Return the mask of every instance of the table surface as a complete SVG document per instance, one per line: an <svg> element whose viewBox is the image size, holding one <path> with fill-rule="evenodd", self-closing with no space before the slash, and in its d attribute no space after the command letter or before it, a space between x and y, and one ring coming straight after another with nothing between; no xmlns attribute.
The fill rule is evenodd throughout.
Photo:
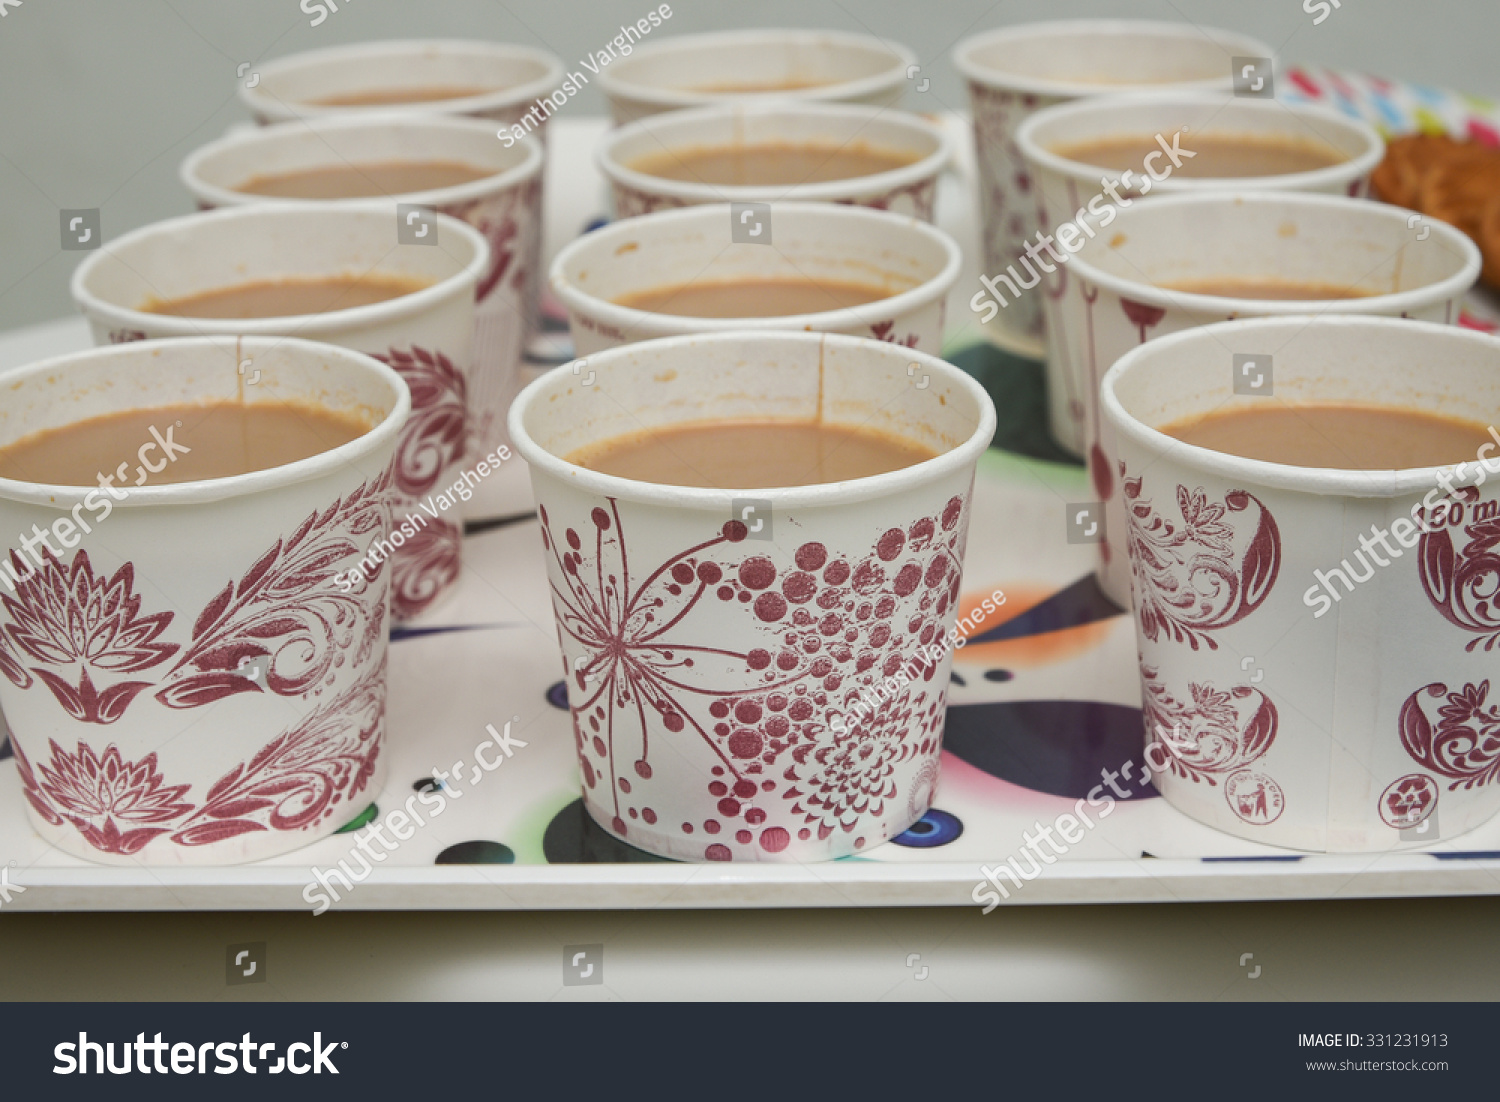
<svg viewBox="0 0 1500 1102"><path fill-rule="evenodd" d="M22 914L0 911L0 998L214 999L736 998L1283 999L1479 999L1500 991L1500 948L1489 949L1500 897L1459 899L1003 908L985 917L978 908L715 912L348 913ZM550 255L582 228L597 179L579 153L602 126L601 120L560 120L549 171L547 251ZM0 369L89 344L84 323L71 317L0 335ZM226 945L258 941L268 944L267 983L226 988L220 966ZM563 945L603 944L606 982L600 987L562 987ZM1436 927L1467 951L1432 955L1411 930ZM972 227L973 210L959 209L944 216L950 231Z"/></svg>

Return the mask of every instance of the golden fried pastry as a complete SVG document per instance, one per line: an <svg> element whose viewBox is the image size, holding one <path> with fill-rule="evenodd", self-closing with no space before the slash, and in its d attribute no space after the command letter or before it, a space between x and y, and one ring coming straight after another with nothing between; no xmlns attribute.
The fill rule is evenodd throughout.
<svg viewBox="0 0 1500 1102"><path fill-rule="evenodd" d="M1468 143L1437 162L1422 176L1417 208L1423 213L1456 226L1477 240L1483 215L1491 199L1500 194L1500 150Z"/></svg>
<svg viewBox="0 0 1500 1102"><path fill-rule="evenodd" d="M1413 134L1392 139L1388 144L1385 157L1372 174L1370 184L1375 197L1383 201L1411 209L1417 209L1422 178L1432 166L1452 155L1464 145L1445 135Z"/></svg>
<svg viewBox="0 0 1500 1102"><path fill-rule="evenodd" d="M1370 176L1371 189L1376 198L1452 224L1475 240L1484 256L1483 281L1500 291L1500 149L1469 141L1458 141L1445 135L1417 134L1395 138L1388 143L1386 157Z"/></svg>
<svg viewBox="0 0 1500 1102"><path fill-rule="evenodd" d="M1484 208L1480 224L1478 240L1484 259L1481 279L1492 288L1500 291L1500 194L1495 194Z"/></svg>

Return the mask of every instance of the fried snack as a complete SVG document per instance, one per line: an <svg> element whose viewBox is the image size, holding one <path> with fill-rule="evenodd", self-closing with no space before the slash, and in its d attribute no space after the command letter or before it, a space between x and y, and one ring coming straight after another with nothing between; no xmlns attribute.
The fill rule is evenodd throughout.
<svg viewBox="0 0 1500 1102"><path fill-rule="evenodd" d="M1413 134L1392 139L1388 144L1385 157L1372 174L1370 184L1375 197L1385 202L1417 210L1423 177L1430 168L1456 154L1464 145L1445 135Z"/></svg>
<svg viewBox="0 0 1500 1102"><path fill-rule="evenodd" d="M1478 241L1484 213L1491 200L1500 193L1500 150L1468 143L1436 163L1421 177L1417 208L1423 213L1454 225Z"/></svg>
<svg viewBox="0 0 1500 1102"><path fill-rule="evenodd" d="M1480 278L1493 289L1500 290L1500 194L1496 194L1488 203L1484 209L1480 224L1478 240L1484 259L1484 264Z"/></svg>
<svg viewBox="0 0 1500 1102"><path fill-rule="evenodd" d="M1472 141L1458 141L1445 135L1417 134L1395 138L1388 143L1386 156L1370 177L1371 190L1376 198L1442 220L1462 230L1478 244L1485 259L1481 280L1500 291L1500 150Z"/></svg>

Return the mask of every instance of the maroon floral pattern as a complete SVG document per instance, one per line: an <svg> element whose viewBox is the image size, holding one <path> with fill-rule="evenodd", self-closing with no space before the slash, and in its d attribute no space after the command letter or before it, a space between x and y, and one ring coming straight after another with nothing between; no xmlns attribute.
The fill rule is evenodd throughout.
<svg viewBox="0 0 1500 1102"><path fill-rule="evenodd" d="M1059 307L1053 305L1051 309L1054 320L1050 325L1049 340L1057 349L1058 370L1055 374L1060 376L1066 396L1066 408L1068 415L1074 424L1083 425L1089 410L1097 409L1097 398L1091 398L1071 366L1078 356L1069 354L1068 344L1072 336L1071 327L1063 323ZM1059 303L1070 286L1076 283L1082 293L1084 289L1083 280L1070 280L1067 265L1052 265L1054 271L1048 274L1038 264L1038 278L1047 303ZM1036 201L1036 210L1041 224L1045 226L1053 225L1045 200L1039 192ZM1087 327L1092 350L1092 303L1097 297L1097 289L1091 299L1085 293L1087 316ZM1069 182L1070 193L1074 186Z"/></svg>
<svg viewBox="0 0 1500 1102"><path fill-rule="evenodd" d="M1012 150L1011 132L1020 119L1015 113L1019 97L1013 93L991 89L972 81L968 86L972 104L976 147L980 153L981 206L985 229L984 258L988 270L999 270L1015 256L1015 242L992 233L992 228L1003 227L1009 210L1007 188L1012 187L1021 195L1029 192L1031 183L1018 149Z"/></svg>
<svg viewBox="0 0 1500 1102"><path fill-rule="evenodd" d="M1129 477L1124 462L1120 464L1127 515L1127 546L1133 573L1139 622L1144 637L1154 642L1159 638L1218 649L1211 633L1238 622L1258 609L1271 592L1279 572L1281 549L1279 530L1271 513L1254 495L1242 490L1229 491L1222 504L1209 499L1203 488L1175 487L1179 523L1158 516L1150 501L1143 496L1143 479ZM1244 514L1255 523L1252 531L1246 536L1232 514Z"/></svg>
<svg viewBox="0 0 1500 1102"><path fill-rule="evenodd" d="M22 689L29 688L34 682L33 677L25 669L15 651L8 634L0 629L0 670L13 684Z"/></svg>
<svg viewBox="0 0 1500 1102"><path fill-rule="evenodd" d="M42 565L2 601L11 621L5 629L10 641L39 665L32 668L74 720L105 724L119 718L136 694L153 683L145 680L124 680L98 690L89 676L90 668L103 675L146 671L168 660L179 649L177 645L156 641L173 619L169 611L141 617L141 598L133 592L134 567L127 562L111 578L95 578L87 553L80 549L66 567L47 550ZM68 668L80 667L77 685L48 666ZM30 565L13 549L12 567L20 577Z"/></svg>
<svg viewBox="0 0 1500 1102"><path fill-rule="evenodd" d="M141 330L121 328L110 330L107 335L107 339L110 344L127 343L149 339L147 333Z"/></svg>
<svg viewBox="0 0 1500 1102"><path fill-rule="evenodd" d="M999 273L1021 256L1041 217L1033 199L1034 183L1013 137L1014 130L1038 104L1038 97L989 88L971 81L969 85L977 155L984 272ZM1042 334L1042 317L1033 300L1024 297L1014 304L1022 328L1034 335Z"/></svg>
<svg viewBox="0 0 1500 1102"><path fill-rule="evenodd" d="M1500 643L1500 577L1500 521L1495 502L1479 502L1479 489L1471 486L1457 490L1458 500L1447 500L1437 507L1432 517L1423 517L1430 529L1420 537L1418 552L1421 584L1431 603L1450 623L1476 634L1465 647L1469 652L1482 645L1489 652ZM1454 525L1462 525L1467 542L1456 548L1450 527ZM1464 525L1466 509L1471 522Z"/></svg>
<svg viewBox="0 0 1500 1102"><path fill-rule="evenodd" d="M877 196L837 200L840 205L855 205L884 211L888 211L904 198L910 201L914 217L929 223L933 222L936 190L936 176L891 189Z"/></svg>
<svg viewBox="0 0 1500 1102"><path fill-rule="evenodd" d="M490 265L476 285L476 302L484 303L509 274L511 288L524 295L530 272L526 265L527 258L518 256L522 220L535 219L541 194L541 178L536 176L502 194L444 207L442 212L470 223L485 237L491 251Z"/></svg>
<svg viewBox="0 0 1500 1102"><path fill-rule="evenodd" d="M408 351L391 347L387 354L374 356L394 368L410 388L412 412L400 436L392 469L396 491L413 498L424 496L436 487L445 470L462 460L469 448L471 432L466 379L461 371L443 354L415 346Z"/></svg>
<svg viewBox="0 0 1500 1102"><path fill-rule="evenodd" d="M1239 685L1224 691L1204 682L1189 684L1190 701L1178 701L1159 680L1157 668L1142 664L1143 713L1148 743L1157 742L1164 746L1169 770L1176 776L1215 785L1215 776L1234 774L1260 760L1269 751L1278 731L1279 717L1275 705L1263 692L1251 686Z"/></svg>
<svg viewBox="0 0 1500 1102"><path fill-rule="evenodd" d="M306 518L293 535L274 544L237 582L229 582L199 615L186 644L165 641L176 615L168 610L142 615L142 597L134 592L135 568L129 561L108 577L96 575L87 551L79 548L66 563L45 551L42 564L0 600L8 621L3 627L0 668L22 689L34 683L12 653L13 648L74 720L104 725L117 721L142 690L157 687L156 698L172 708L195 708L235 693L268 691L283 696L305 696L332 682L339 661L363 662L372 654L383 629L383 604L364 597L340 592L330 581L348 559L361 555L360 538L384 532L389 524L388 473ZM240 671L247 661L264 665L266 689ZM120 677L158 669L176 657L164 675L151 679ZM13 550L11 559L20 577L28 566Z"/></svg>
<svg viewBox="0 0 1500 1102"><path fill-rule="evenodd" d="M925 797L898 791L897 766L939 753L946 687L932 682L936 666L916 652L940 637L942 620L956 604L967 523L964 497L954 496L940 514L887 530L861 555L842 555L815 541L796 548L790 569L744 547L746 525L732 520L716 535L643 572L631 562L616 502L593 509L583 533L569 526L558 539L546 509L541 507L544 546L554 559L553 602L565 650L583 652L571 666L570 700L580 767L591 804L611 807L614 832L629 836L628 819L655 825L659 817L650 803L653 732L703 740L716 760L705 783L712 817L672 826L686 835L706 834L703 856L728 861L739 852L780 852L792 843L790 831L768 821L767 803L800 820L798 840L823 839ZM693 610L712 599L740 608L766 640L744 652L694 640ZM872 710L859 709L860 694L893 677L899 684ZM852 841L856 850L873 840L860 833ZM930 794L933 774L917 778ZM843 724L830 723L834 713L850 716ZM904 667L916 676L896 678Z"/></svg>
<svg viewBox="0 0 1500 1102"><path fill-rule="evenodd" d="M1088 465L1092 482L1101 502L1112 499L1115 486L1110 462L1102 446L1102 412L1098 398L1100 378L1094 326L1093 309L1100 293L1099 288L1080 279L1077 287L1084 304L1088 350L1089 377L1088 392L1093 397L1089 404L1090 416L1089 433L1091 440L1088 451ZM1104 559L1108 563L1111 552L1110 544L1104 543L1099 546ZM1076 197L1076 184L1070 179L1068 185L1071 194Z"/></svg>
<svg viewBox="0 0 1500 1102"><path fill-rule="evenodd" d="M391 605L393 618L399 621L410 619L428 608L456 579L460 570L462 532L458 525L440 519L430 520L413 536L408 539L392 560L392 582Z"/></svg>
<svg viewBox="0 0 1500 1102"><path fill-rule="evenodd" d="M40 785L19 744L13 746L28 801L50 825L71 822L94 848L114 854L135 854L154 838L169 831L169 823L192 809L182 798L189 786L165 786L154 751L137 763L124 762L117 746L109 745L102 756L80 741L74 754L67 754L55 740L48 740L52 758L37 770L41 776Z"/></svg>
<svg viewBox="0 0 1500 1102"><path fill-rule="evenodd" d="M1138 302L1122 297L1120 301L1123 311L1130 323L1137 327L1141 343L1147 340L1147 330L1156 326L1165 317L1165 309Z"/></svg>
<svg viewBox="0 0 1500 1102"><path fill-rule="evenodd" d="M669 209L680 209L692 205L688 201L674 197L656 194L649 194L616 182L613 187L615 215L618 220Z"/></svg>
<svg viewBox="0 0 1500 1102"><path fill-rule="evenodd" d="M1486 680L1477 685L1470 683L1451 693L1444 683L1433 683L1411 694L1402 706L1399 719L1401 743L1413 760L1432 772L1451 779L1449 790L1467 789L1492 783L1500 773L1500 709L1486 704L1490 683ZM1436 724L1429 712L1433 701L1443 701L1437 708Z"/></svg>
<svg viewBox="0 0 1500 1102"><path fill-rule="evenodd" d="M875 339L909 348L916 348L919 342L918 334L910 333L900 336L895 333L895 320L887 320L870 325L871 336Z"/></svg>
<svg viewBox="0 0 1500 1102"><path fill-rule="evenodd" d="M264 663L266 688L277 695L293 697L320 691L335 680L337 666L348 660L357 666L368 659L382 636L384 624L379 601L372 610L367 597L342 592L330 582L346 560L361 554L361 538L383 535L389 528L388 474L364 485L320 513L310 514L290 537L278 540L236 583L228 583L202 611L194 624L191 641L173 670L176 680L155 694L162 703L174 708L196 707L238 692L260 691L258 684L238 672L247 663ZM379 576L381 564L366 574L372 581Z"/></svg>
<svg viewBox="0 0 1500 1102"><path fill-rule="evenodd" d="M244 833L268 830L294 831L310 827L332 815L337 805L362 793L374 777L385 720L385 660L380 661L344 693L313 710L303 720L260 750L249 762L234 767L209 789L202 805L182 820L172 840L186 846L209 844Z"/></svg>
<svg viewBox="0 0 1500 1102"><path fill-rule="evenodd" d="M166 785L154 751L137 762L126 762L116 744L109 744L102 754L81 741L71 754L49 739L49 757L34 768L18 743L14 748L26 798L39 815L54 827L70 822L95 850L118 855L136 854L155 838L170 833L172 842L184 846L208 845L250 832L303 830L331 816L338 804L353 798L369 785L376 768L385 716L384 661L380 661L346 692L317 708L246 761L235 766L209 789L201 806L187 799L191 785Z"/></svg>

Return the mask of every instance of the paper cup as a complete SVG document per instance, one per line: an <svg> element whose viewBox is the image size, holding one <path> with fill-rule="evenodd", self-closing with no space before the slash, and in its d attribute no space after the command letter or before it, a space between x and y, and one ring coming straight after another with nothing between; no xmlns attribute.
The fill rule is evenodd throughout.
<svg viewBox="0 0 1500 1102"><path fill-rule="evenodd" d="M810 203L779 203L741 224L729 204L660 212L612 224L570 243L554 260L550 274L552 289L568 308L575 350L583 356L617 345L659 337L736 329L782 329L836 332L869 337L936 354L940 351L946 294L956 281L962 260L958 246L944 232L916 219L864 208ZM778 279L846 281L888 287L890 296L864 305L789 316L758 318L698 318L648 312L617 304L614 299L632 293L695 282L731 282L736 279ZM771 239L769 247L745 235L757 226Z"/></svg>
<svg viewBox="0 0 1500 1102"><path fill-rule="evenodd" d="M613 131L596 146L595 159L602 173L610 180L615 214L622 219L663 209L724 202L820 201L861 205L933 221L937 180L950 155L949 141L939 128L915 115L889 109L825 104L739 105L680 111L653 116ZM766 143L847 145L854 142L916 158L902 168L843 180L775 186L722 186L653 176L630 167L640 158L667 152L726 146L753 146Z"/></svg>
<svg viewBox="0 0 1500 1102"><path fill-rule="evenodd" d="M543 149L529 137L507 148L497 140L493 125L479 120L443 117L371 117L363 115L284 124L239 132L198 149L183 162L179 175L202 209L284 201L237 190L256 177L311 169L394 162L451 161L490 170L492 175L455 187L387 196L395 203L427 205L470 224L486 237L491 259L476 288L474 352L468 403L478 451L485 455L508 443L504 416L517 391L525 338L534 322L541 277L542 183ZM484 483L464 507L467 517L486 517L501 511L490 483Z"/></svg>
<svg viewBox="0 0 1500 1102"><path fill-rule="evenodd" d="M155 485L151 477L178 457L147 436L118 456L127 477L85 488L0 480L0 530L10 534L0 587L0 694L31 825L45 842L75 857L121 865L228 864L275 856L332 834L364 811L383 784L389 575L382 569L365 586L342 588L334 579L390 533L389 466L409 405L407 387L391 369L355 352L300 340L245 337L149 342L72 354L12 370L0 419L0 446L45 429L132 409L213 402L304 403L364 415L374 427L348 444L281 467L215 480ZM195 429L188 418L161 426L171 449L192 448ZM249 388L236 368L242 356L255 359L259 384ZM49 529L58 546L27 543L21 537Z"/></svg>
<svg viewBox="0 0 1500 1102"><path fill-rule="evenodd" d="M1329 402L1399 406L1489 423L1500 403L1500 340L1458 327L1379 317L1320 316L1248 319L1196 328L1150 341L1124 355L1103 378L1103 408L1118 437L1148 745L1155 785L1171 805L1194 819L1241 837L1307 851L1370 852L1437 843L1476 827L1500 811L1500 748L1494 735L1494 651L1500 632L1493 595L1500 573L1491 550L1498 524L1492 443L1458 467L1368 472L1301 468L1237 458L1169 439L1156 427L1205 412L1261 403ZM1236 395L1231 348L1273 350L1273 396Z"/></svg>
<svg viewBox="0 0 1500 1102"><path fill-rule="evenodd" d="M1085 97L1108 96L1141 89L1230 88L1233 57L1273 58L1271 47L1253 38L1231 32L1182 23L1086 19L1024 24L985 32L963 40L954 51L953 61L968 83L978 164L984 271L997 273L1016 260L1039 229L1032 191L1034 180L1015 141L1017 128L1037 109ZM1003 341L1040 355L1043 323L1040 305L1024 300L986 326Z"/></svg>
<svg viewBox="0 0 1500 1102"><path fill-rule="evenodd" d="M508 125L519 123L538 98L552 93L566 76L562 60L545 50L511 44L465 40L394 40L327 47L282 57L257 66L258 79L252 84L242 80L237 90L241 101L261 124L319 117L347 117L379 111L428 116L436 114L477 116ZM437 89L479 89L477 95L369 105L337 106L319 102L333 98Z"/></svg>
<svg viewBox="0 0 1500 1102"><path fill-rule="evenodd" d="M1385 152L1379 135L1366 124L1327 109L1209 93L1125 97L1064 105L1034 114L1017 132L1017 142L1033 174L1038 217L1049 235L1084 212L1086 222L1107 226L1110 209L1121 210L1103 189L1101 181L1120 181L1122 173L1064 158L1051 150L1056 146L1120 135L1163 135L1165 145L1191 150L1193 141L1212 135L1278 137L1327 143L1348 159L1314 171L1252 178L1193 178L1172 174L1172 162L1163 151L1115 191L1132 206L1143 195L1274 190L1357 196L1365 194L1368 176ZM1051 355L1056 346L1048 344L1049 421L1053 435L1062 446L1082 456L1086 445L1087 404L1076 397L1076 381L1067 375L1068 357ZM1077 341L1079 335L1068 333L1056 305L1067 291L1067 267L1054 264L1054 273L1029 272L1042 278L1033 291L1020 290L1022 298L1041 301L1049 335L1059 331L1062 340ZM1000 291L1009 298L1009 287L1000 282ZM1026 264L1016 265L1024 281Z"/></svg>
<svg viewBox="0 0 1500 1102"><path fill-rule="evenodd" d="M301 336L365 352L391 365L411 388L413 412L400 435L390 492L397 526L410 517L412 536L392 559L392 618L401 623L428 609L456 583L460 567L461 505L473 484L461 476L478 460L470 404L475 286L490 265L485 238L464 222L441 215L429 229L437 244L399 244L396 205L369 201L363 206L311 203L258 204L186 216L149 225L112 241L87 257L75 271L70 288L98 344L186 336ZM425 289L384 302L321 314L259 319L198 319L153 313L140 309L154 299L171 299L212 289L261 280L357 275L372 271L433 281ZM254 356L242 356L247 387L254 385Z"/></svg>
<svg viewBox="0 0 1500 1102"><path fill-rule="evenodd" d="M1120 492L1114 434L1098 408L1098 383L1115 360L1146 340L1231 318L1296 314L1371 314L1448 323L1456 322L1461 301L1476 280L1483 260L1470 238L1452 227L1432 220L1409 226L1410 212L1391 206L1341 197L1250 191L1237 194L1177 195L1125 207L1096 244L1071 258L1065 290L1054 306L1061 323L1049 331L1049 361L1057 365L1071 398L1082 403L1091 484L1107 513L1098 580L1112 600L1129 607L1130 573L1125 544L1126 506ZM1369 296L1329 301L1294 301L1232 298L1170 290L1157 284L1222 278L1284 280L1361 289Z"/></svg>
<svg viewBox="0 0 1500 1102"><path fill-rule="evenodd" d="M937 779L953 633L975 464L995 430L994 410L983 389L961 371L931 356L865 339L815 334L738 332L675 338L615 349L590 358L587 384L562 366L525 388L511 411L511 432L530 467L539 512L587 809L604 830L650 852L686 860L813 861L859 853L901 832L926 813ZM835 484L737 491L654 485L591 472L562 458L589 443L644 429L706 419L817 419L876 427L928 444L939 456L900 471Z"/></svg>
<svg viewBox="0 0 1500 1102"><path fill-rule="evenodd" d="M616 60L600 70L597 81L608 98L616 125L663 112L739 100L757 101L786 100L894 105L900 103L909 69L917 60L910 50L874 36L821 30L765 29L670 36L634 46L629 56Z"/></svg>

